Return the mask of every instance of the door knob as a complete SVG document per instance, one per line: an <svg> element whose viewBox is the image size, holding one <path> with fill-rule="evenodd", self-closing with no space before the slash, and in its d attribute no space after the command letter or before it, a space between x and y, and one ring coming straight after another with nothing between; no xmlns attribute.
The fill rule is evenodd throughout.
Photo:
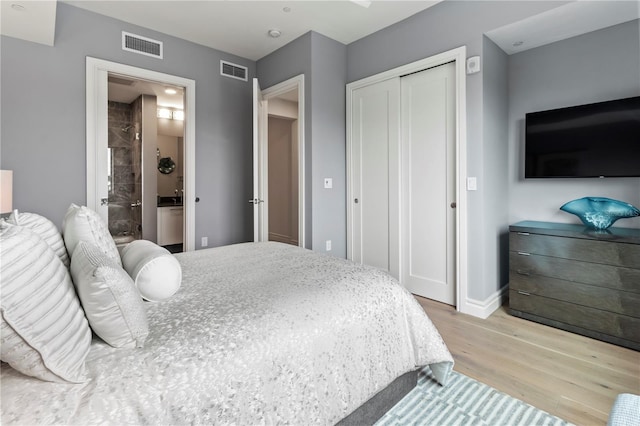
<svg viewBox="0 0 640 426"><path fill-rule="evenodd" d="M356 204L360 202L359 201L358 198L355 198L354 200L354 204L355 202Z"/></svg>
<svg viewBox="0 0 640 426"><path fill-rule="evenodd" d="M455 202L451 202L450 206L451 208L455 208L457 207L457 203Z"/></svg>

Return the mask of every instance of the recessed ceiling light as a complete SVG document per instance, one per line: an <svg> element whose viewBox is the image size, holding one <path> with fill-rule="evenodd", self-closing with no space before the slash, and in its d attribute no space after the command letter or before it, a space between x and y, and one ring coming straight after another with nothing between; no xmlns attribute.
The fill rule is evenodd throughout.
<svg viewBox="0 0 640 426"><path fill-rule="evenodd" d="M276 29L272 29L268 31L268 35L273 38L277 38L281 36L281 31L280 31Z"/></svg>
<svg viewBox="0 0 640 426"><path fill-rule="evenodd" d="M514 47L518 47L522 45L523 45L523 41L517 41L512 44L513 46Z"/></svg>
<svg viewBox="0 0 640 426"><path fill-rule="evenodd" d="M288 13L292 10L291 9L290 7L285 7L281 10L283 10L283 12Z"/></svg>
<svg viewBox="0 0 640 426"><path fill-rule="evenodd" d="M15 3L10 5L13 10L20 11L24 11L25 9L25 7L24 6L20 4Z"/></svg>
<svg viewBox="0 0 640 426"><path fill-rule="evenodd" d="M166 94L173 95L177 94L177 91L175 89L171 88L168 88L164 91Z"/></svg>

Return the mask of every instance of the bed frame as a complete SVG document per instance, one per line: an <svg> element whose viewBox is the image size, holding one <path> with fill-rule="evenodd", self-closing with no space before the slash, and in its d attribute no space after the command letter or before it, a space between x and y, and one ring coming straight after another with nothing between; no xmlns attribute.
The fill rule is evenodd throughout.
<svg viewBox="0 0 640 426"><path fill-rule="evenodd" d="M372 425L378 420L414 388L417 384L419 370L415 370L404 374L396 379L390 384L375 395L349 415L337 423L337 426L353 426Z"/></svg>

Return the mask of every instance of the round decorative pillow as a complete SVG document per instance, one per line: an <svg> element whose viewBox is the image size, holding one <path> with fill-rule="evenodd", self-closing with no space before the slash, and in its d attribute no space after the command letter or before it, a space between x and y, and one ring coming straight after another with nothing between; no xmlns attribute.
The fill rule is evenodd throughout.
<svg viewBox="0 0 640 426"><path fill-rule="evenodd" d="M146 300L155 302L165 300L177 292L181 285L182 273L180 264L173 254L164 248L148 240L135 240L123 248L121 256L123 267L132 278L141 296Z"/></svg>

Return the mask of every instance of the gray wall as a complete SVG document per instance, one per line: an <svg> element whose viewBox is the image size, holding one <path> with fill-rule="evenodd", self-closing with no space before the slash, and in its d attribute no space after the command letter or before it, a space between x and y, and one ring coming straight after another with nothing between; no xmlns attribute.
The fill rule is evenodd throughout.
<svg viewBox="0 0 640 426"><path fill-rule="evenodd" d="M640 207L640 178L574 179L523 179L524 148L524 119L526 113L543 110L640 95L640 21L636 20L510 56L509 65L509 221L529 220L580 223L575 216L558 210L560 206L570 200L587 196L603 196L625 201ZM619 220L614 226L640 228L640 218Z"/></svg>
<svg viewBox="0 0 640 426"><path fill-rule="evenodd" d="M311 84L313 124L312 131L313 227L313 250L324 251L326 240L332 240L331 254L341 257L346 257L346 138L345 134L346 100L345 96L347 52L346 46L338 42L316 33L312 33L312 67ZM333 189L324 189L324 180L327 176L333 179Z"/></svg>
<svg viewBox="0 0 640 426"><path fill-rule="evenodd" d="M306 239L306 246L317 251L325 251L325 240L332 240L332 254L341 257L346 257L346 216L345 199L346 195L345 136L345 96L347 49L343 44L314 32L310 32L257 62L257 74L262 87L266 88L300 74L305 74L305 129ZM333 177L333 189L324 189L322 180L326 177Z"/></svg>
<svg viewBox="0 0 640 426"><path fill-rule="evenodd" d="M23 211L37 212L51 218L59 227L69 203L86 203L85 114L85 57L90 56L196 80L196 194L201 200L196 206L196 248L200 245L200 236L209 236L209 246L252 240L252 207L245 201L252 198L252 158L251 83L219 76L219 60L224 59L248 67L250 76L255 74L255 62L59 3L57 13L55 46L51 47L2 36L1 63L1 168L14 170L14 206ZM120 50L122 30L164 41L164 59L160 60Z"/></svg>
<svg viewBox="0 0 640 426"><path fill-rule="evenodd" d="M484 36L482 54L484 63L482 109L483 156L482 161L483 168L479 179L482 183L481 201L483 216L482 220L483 244L482 254L486 292L495 291L508 282L508 207L508 133L507 129L508 111L508 56L488 38ZM472 287L469 291L469 297L481 300L490 293L483 295L478 288Z"/></svg>
<svg viewBox="0 0 640 426"><path fill-rule="evenodd" d="M312 66L311 53L312 33L309 32L256 62L256 70L262 90L304 73L305 79L304 87L305 111L305 148L305 229L306 239L305 244L306 248L312 249L312 174L312 127L313 123L311 90Z"/></svg>
<svg viewBox="0 0 640 426"><path fill-rule="evenodd" d="M351 82L464 45L475 45L480 47L483 34L488 31L570 2L564 1L476 1L446 0L398 23L348 45L348 64L347 81Z"/></svg>

